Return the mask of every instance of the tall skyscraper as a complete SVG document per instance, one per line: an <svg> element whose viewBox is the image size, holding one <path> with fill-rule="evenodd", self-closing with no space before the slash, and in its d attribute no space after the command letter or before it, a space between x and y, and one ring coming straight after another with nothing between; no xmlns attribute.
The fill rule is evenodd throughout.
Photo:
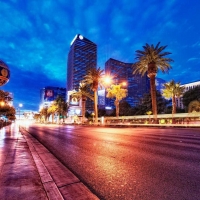
<svg viewBox="0 0 200 200"><path fill-rule="evenodd" d="M160 91L161 93L164 88L164 84L167 82L165 80L160 78L156 77L156 90Z"/></svg>
<svg viewBox="0 0 200 200"><path fill-rule="evenodd" d="M128 96L123 100L126 100L132 107L137 105L139 102L144 93L148 93L150 90L150 84L149 79L146 74L144 76L138 75L133 75L133 63L126 63L110 58L105 64L105 73L109 73L113 75L115 75L114 80L114 84L121 84L126 83L125 87L128 91ZM109 106L113 107L114 105L114 101L115 100L106 98L105 103L106 101L106 106Z"/></svg>
<svg viewBox="0 0 200 200"><path fill-rule="evenodd" d="M96 68L97 64L97 45L91 41L79 34L77 34L73 40L72 40L68 56L67 73L67 92L74 90L78 90L80 82L82 81L88 70L92 68ZM88 99L86 103L86 108L89 109L93 109L93 102Z"/></svg>

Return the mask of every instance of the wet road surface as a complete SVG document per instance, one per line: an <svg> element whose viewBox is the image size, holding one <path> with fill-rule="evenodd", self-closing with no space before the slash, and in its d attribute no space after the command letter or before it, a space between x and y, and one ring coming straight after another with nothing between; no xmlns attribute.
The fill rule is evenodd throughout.
<svg viewBox="0 0 200 200"><path fill-rule="evenodd" d="M84 183L101 199L111 200L136 199L152 200L161 199L180 200L185 199L192 200L200 199L200 129L182 128L184 129L176 128L177 129L169 128L110 128L94 127L47 125L33 125L27 130L44 145Z"/></svg>

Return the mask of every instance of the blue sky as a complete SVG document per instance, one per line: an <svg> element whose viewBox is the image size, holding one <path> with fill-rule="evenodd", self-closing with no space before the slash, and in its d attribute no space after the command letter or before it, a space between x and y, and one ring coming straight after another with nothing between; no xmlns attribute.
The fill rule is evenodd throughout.
<svg viewBox="0 0 200 200"><path fill-rule="evenodd" d="M169 56L175 61L172 64L173 69L167 74L158 73L158 77L165 79L167 81L171 80L180 81L182 84L200 80L200 21L200 4L199 0L144 0L78 0L74 1L68 0L0 0L0 59L7 63L11 72L11 77L9 82L0 89L14 93L14 106L23 103L23 109L39 110L40 89L46 86L66 87L66 75L67 57L71 41L78 32L98 45L98 66L104 69L104 64L109 57L126 62L135 62L135 50L141 50L144 43L155 44L161 41L161 45L169 45L165 50L173 53Z"/></svg>

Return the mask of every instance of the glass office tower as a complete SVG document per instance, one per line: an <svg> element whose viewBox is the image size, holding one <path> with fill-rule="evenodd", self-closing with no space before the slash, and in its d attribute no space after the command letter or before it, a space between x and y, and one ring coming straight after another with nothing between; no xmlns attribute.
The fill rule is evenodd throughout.
<svg viewBox="0 0 200 200"><path fill-rule="evenodd" d="M78 91L80 82L82 81L88 70L92 68L96 68L97 64L97 45L91 41L79 34L77 34L73 40L72 40L68 56L67 73L67 92L74 90ZM86 105L86 109L90 110L92 109L93 111L93 102L89 99L87 99Z"/></svg>
<svg viewBox="0 0 200 200"><path fill-rule="evenodd" d="M110 58L105 64L105 72L115 76L113 79L113 84L121 84L126 83L126 86L124 86L128 91L128 95L124 100L128 102L132 107L136 106L139 102L140 98L142 97L144 93L146 93L150 92L150 83L149 79L146 74L144 76L138 75L133 75L133 63L126 63ZM115 100L106 98L105 101L106 106L113 107L114 107L114 101Z"/></svg>

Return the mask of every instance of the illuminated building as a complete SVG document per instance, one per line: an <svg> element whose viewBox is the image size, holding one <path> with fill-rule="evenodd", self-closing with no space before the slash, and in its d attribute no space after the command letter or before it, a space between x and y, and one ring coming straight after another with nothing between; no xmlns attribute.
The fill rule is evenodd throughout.
<svg viewBox="0 0 200 200"><path fill-rule="evenodd" d="M156 77L156 81L155 82L156 86L156 90L160 91L161 93L164 88L164 84L166 83L166 81L160 78Z"/></svg>
<svg viewBox="0 0 200 200"><path fill-rule="evenodd" d="M185 92L198 86L200 86L200 81L195 81L197 82L186 83L188 84L182 84L181 87L185 87ZM176 98L176 103L177 107L182 108L180 109L184 109L184 106L182 101L182 97L178 98Z"/></svg>
<svg viewBox="0 0 200 200"><path fill-rule="evenodd" d="M105 74L109 73L116 76L113 79L113 84L121 84L126 83L126 86L122 87L127 89L128 91L128 95L124 100L128 102L132 107L137 106L140 100L144 93L148 93L150 90L150 84L149 79L146 74L144 76L138 75L133 75L133 63L126 63L110 58L105 64ZM106 107L113 107L114 105L114 99L112 99L106 98L105 101Z"/></svg>
<svg viewBox="0 0 200 200"><path fill-rule="evenodd" d="M94 68L96 68L97 64L97 45L91 41L79 34L78 33L72 41L68 55L67 72L67 93L68 93L74 90L78 91L80 82L84 79L84 77L89 69ZM93 110L93 102L89 99L87 99L86 104L86 109L89 110ZM69 103L69 98L68 101Z"/></svg>
<svg viewBox="0 0 200 200"><path fill-rule="evenodd" d="M41 89L40 92L40 109L43 108L49 107L52 103L59 95L61 97L65 100L63 101L66 101L66 88L62 88L56 87L48 86L46 87Z"/></svg>

